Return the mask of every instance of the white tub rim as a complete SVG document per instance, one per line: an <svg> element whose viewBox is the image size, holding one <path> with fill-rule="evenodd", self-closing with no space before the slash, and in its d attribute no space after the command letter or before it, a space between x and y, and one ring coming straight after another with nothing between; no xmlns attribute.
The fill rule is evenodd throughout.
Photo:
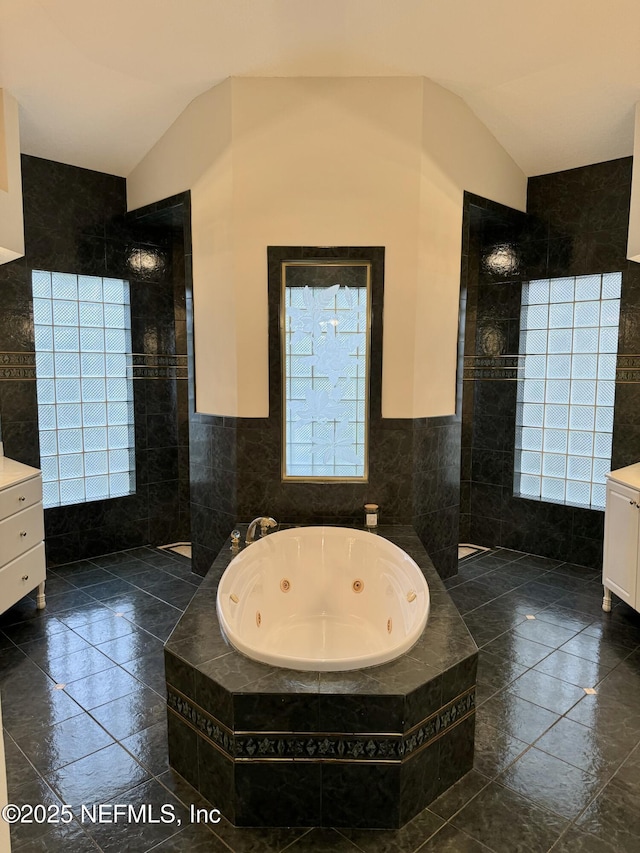
<svg viewBox="0 0 640 853"><path fill-rule="evenodd" d="M254 550L248 553L256 555L259 551L273 546L273 538L287 535L293 539L303 531L312 531L320 536L327 532L332 536L339 534L364 540L373 535L384 550L396 554L409 563L414 569L418 597L424 596L424 609L417 628L386 652L375 652L348 658L311 658L281 653L275 654L259 649L247 642L231 628L220 600L228 593L223 592L225 578L235 563L237 569L239 556L246 558L247 548L242 549L230 562L219 581L216 594L216 609L221 632L234 649L250 659L268 665L286 669L311 672L348 672L382 665L403 656L418 643L426 627L430 610L430 597L429 586L423 571L416 561L399 546L382 535L357 528L326 525L305 525L286 528L270 534L248 546Z"/></svg>

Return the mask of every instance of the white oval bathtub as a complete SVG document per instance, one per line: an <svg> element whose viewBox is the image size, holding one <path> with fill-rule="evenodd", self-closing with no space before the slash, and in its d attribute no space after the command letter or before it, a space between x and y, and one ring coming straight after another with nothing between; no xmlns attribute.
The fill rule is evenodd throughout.
<svg viewBox="0 0 640 853"><path fill-rule="evenodd" d="M387 662L406 652L419 638L426 624L429 608L429 588L420 568L404 551L384 538L365 531L333 527L304 527L280 531L269 535L246 548L229 564L220 581L217 594L217 610L222 630L237 650L254 659L271 665L301 670L333 671L357 669Z"/></svg>

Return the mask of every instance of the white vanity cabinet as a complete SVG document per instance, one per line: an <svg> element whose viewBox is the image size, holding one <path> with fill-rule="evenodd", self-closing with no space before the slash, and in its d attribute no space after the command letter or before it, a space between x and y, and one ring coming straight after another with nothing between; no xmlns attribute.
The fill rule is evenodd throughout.
<svg viewBox="0 0 640 853"><path fill-rule="evenodd" d="M39 470L0 455L0 613L5 611L38 586L37 605L39 610L45 607L45 584L46 568L44 542L44 525L41 474Z"/></svg>
<svg viewBox="0 0 640 853"><path fill-rule="evenodd" d="M640 462L615 471L607 475L603 569L603 583L604 589L603 608L606 612L611 610L611 593L613 592L635 610L640 610L640 585L638 578L640 567Z"/></svg>

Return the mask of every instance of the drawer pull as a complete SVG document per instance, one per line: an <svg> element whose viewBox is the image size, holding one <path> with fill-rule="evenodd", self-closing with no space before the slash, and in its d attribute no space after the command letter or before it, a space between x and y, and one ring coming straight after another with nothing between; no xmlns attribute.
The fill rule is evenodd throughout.
<svg viewBox="0 0 640 853"><path fill-rule="evenodd" d="M23 538L27 536L27 532L25 531L20 531L20 537Z"/></svg>
<svg viewBox="0 0 640 853"><path fill-rule="evenodd" d="M22 581L27 581L29 577L29 575L23 575L22 577Z"/></svg>
<svg viewBox="0 0 640 853"><path fill-rule="evenodd" d="M20 503L21 502L24 502L26 499L27 498L23 495L22 494L19 498Z"/></svg>

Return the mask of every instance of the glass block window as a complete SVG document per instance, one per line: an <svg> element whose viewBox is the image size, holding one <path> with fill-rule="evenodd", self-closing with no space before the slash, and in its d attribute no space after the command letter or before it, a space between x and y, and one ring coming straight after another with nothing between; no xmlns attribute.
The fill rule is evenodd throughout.
<svg viewBox="0 0 640 853"><path fill-rule="evenodd" d="M39 430L44 508L128 495L135 491L133 397L129 281L43 271L33 271L32 278Z"/></svg>
<svg viewBox="0 0 640 853"><path fill-rule="evenodd" d="M600 509L605 507L605 474L610 470L621 281L622 273L606 274L533 281L523 284L520 335L520 353L524 358L524 376L518 381L514 493L519 496Z"/></svg>
<svg viewBox="0 0 640 853"><path fill-rule="evenodd" d="M369 325L370 264L361 262L341 264L316 262L312 264L285 264L283 294L284 440L283 479L367 480L368 349Z"/></svg>

